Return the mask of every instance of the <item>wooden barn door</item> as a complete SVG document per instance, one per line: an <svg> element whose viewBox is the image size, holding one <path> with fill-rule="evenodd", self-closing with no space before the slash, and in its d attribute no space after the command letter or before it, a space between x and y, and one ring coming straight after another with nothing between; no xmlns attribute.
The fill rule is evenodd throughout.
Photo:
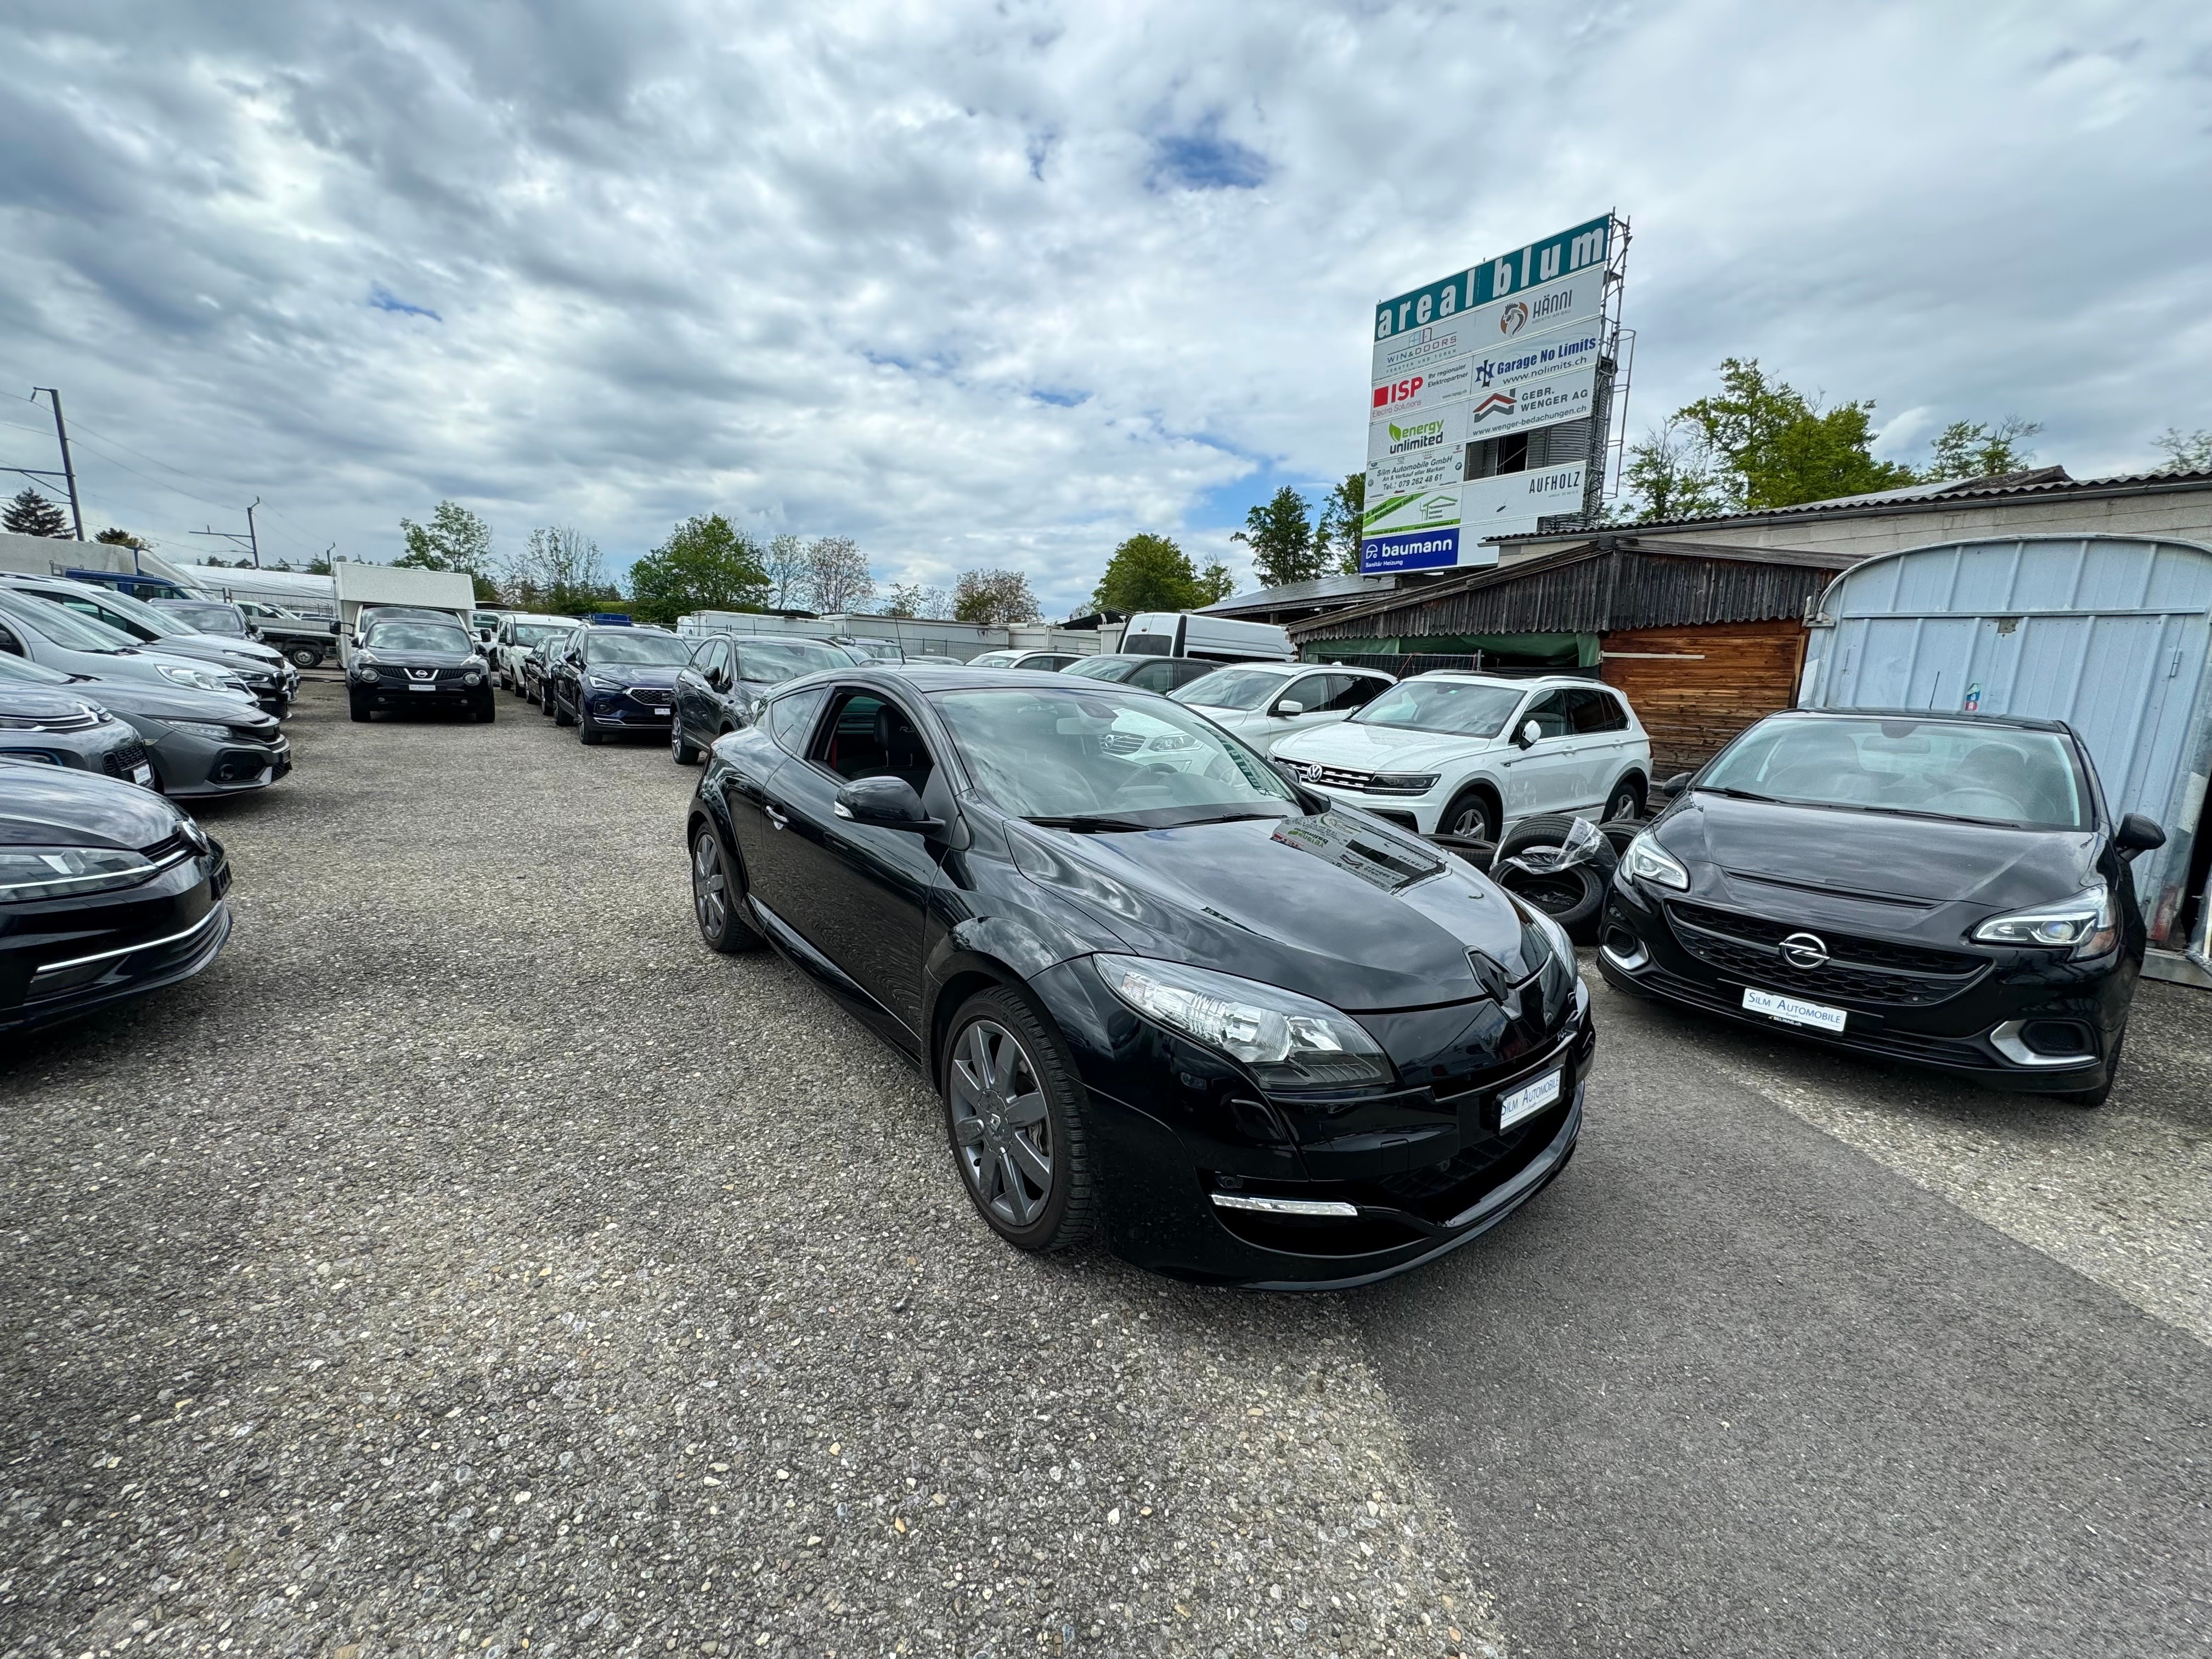
<svg viewBox="0 0 2212 1659"><path fill-rule="evenodd" d="M1744 728L1765 714L1793 706L1806 640L1805 629L1796 619L1613 631L1604 635L1602 678L1626 696L1651 738L1656 776L1696 769Z"/></svg>

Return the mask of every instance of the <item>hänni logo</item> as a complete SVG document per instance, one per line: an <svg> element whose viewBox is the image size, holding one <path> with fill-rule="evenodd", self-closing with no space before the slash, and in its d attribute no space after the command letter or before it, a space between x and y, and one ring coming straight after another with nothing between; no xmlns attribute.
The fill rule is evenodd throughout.
<svg viewBox="0 0 2212 1659"><path fill-rule="evenodd" d="M1528 305L1520 301L1515 301L1504 307L1499 317L1498 325L1500 335L1509 337L1516 334L1527 325L1529 314Z"/></svg>

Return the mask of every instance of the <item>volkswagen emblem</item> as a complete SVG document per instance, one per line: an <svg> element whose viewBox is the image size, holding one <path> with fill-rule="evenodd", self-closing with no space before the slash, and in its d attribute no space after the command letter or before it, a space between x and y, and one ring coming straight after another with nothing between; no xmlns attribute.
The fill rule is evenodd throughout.
<svg viewBox="0 0 2212 1659"><path fill-rule="evenodd" d="M1319 764L1309 763L1298 767L1298 775L1301 781L1309 783L1316 783L1321 779L1323 769Z"/></svg>
<svg viewBox="0 0 2212 1659"><path fill-rule="evenodd" d="M1830 958L1825 942L1812 933L1801 932L1790 935L1781 941L1779 947L1781 956L1787 963L1800 969L1810 970L1823 967Z"/></svg>

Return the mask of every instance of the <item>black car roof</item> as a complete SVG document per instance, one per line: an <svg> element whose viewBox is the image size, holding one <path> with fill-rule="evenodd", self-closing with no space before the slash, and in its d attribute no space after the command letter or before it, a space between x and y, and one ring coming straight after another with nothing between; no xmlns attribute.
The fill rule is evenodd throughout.
<svg viewBox="0 0 2212 1659"><path fill-rule="evenodd" d="M1821 709L1802 708L1778 711L1778 714L1905 720L1922 722L1937 721L2014 728L2073 735L2071 727L2063 720L1996 713L1873 708L1846 708Z"/></svg>
<svg viewBox="0 0 2212 1659"><path fill-rule="evenodd" d="M874 682L886 689L900 687L929 692L975 689L1007 689L1024 686L1085 693L1116 691L1133 696L1151 696L1119 683L1097 681L1059 672L1013 668L982 669L914 663L856 665L850 670L825 670L785 683L785 686L832 681Z"/></svg>

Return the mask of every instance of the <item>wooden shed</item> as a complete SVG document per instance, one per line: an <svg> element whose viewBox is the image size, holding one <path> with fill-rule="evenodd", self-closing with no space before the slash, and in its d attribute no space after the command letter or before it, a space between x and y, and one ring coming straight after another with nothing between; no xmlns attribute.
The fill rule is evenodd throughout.
<svg viewBox="0 0 2212 1659"><path fill-rule="evenodd" d="M1515 564L1489 568L1290 626L1306 659L1334 659L1351 653L1372 662L1378 650L1404 653L1476 652L1524 665L1580 666L1626 691L1652 738L1656 771L1693 769L1756 719L1793 704L1804 654L1808 608L1838 573L1857 562L1850 554L1641 540L1632 533L1599 533L1589 540Z"/></svg>

